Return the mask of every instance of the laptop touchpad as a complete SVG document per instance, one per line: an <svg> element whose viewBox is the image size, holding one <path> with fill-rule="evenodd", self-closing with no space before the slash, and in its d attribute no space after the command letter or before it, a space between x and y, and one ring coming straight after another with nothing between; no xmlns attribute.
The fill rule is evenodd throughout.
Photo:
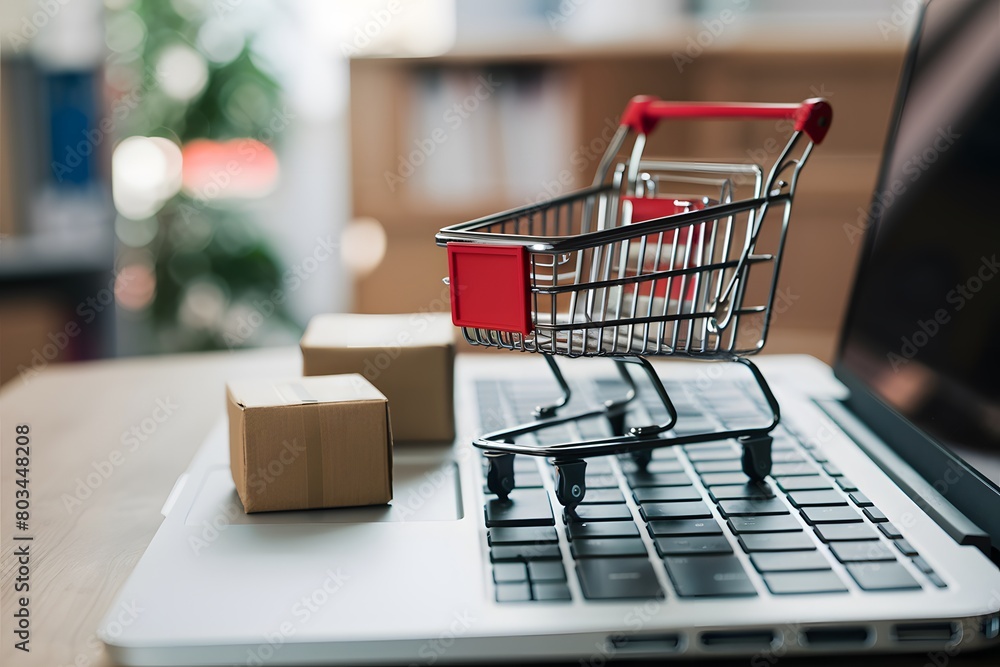
<svg viewBox="0 0 1000 667"><path fill-rule="evenodd" d="M410 457L396 453L393 469L393 501L388 505L322 510L293 511L246 514L236 492L228 466L216 466L209 470L185 521L187 525L211 524L220 521L230 525L243 524L361 523L394 522L448 521L461 519L463 515L457 465L454 461L433 457Z"/></svg>

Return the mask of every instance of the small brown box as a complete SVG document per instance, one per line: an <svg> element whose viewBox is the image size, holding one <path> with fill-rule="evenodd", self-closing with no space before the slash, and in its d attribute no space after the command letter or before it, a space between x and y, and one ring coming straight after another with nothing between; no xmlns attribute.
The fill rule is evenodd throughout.
<svg viewBox="0 0 1000 667"><path fill-rule="evenodd" d="M454 437L453 380L455 347L453 327L449 313L420 313L407 315L330 314L313 316L300 343L303 357L303 374L307 376L358 373L370 381L387 397L391 408L392 431L397 444L402 441L452 441Z"/></svg>
<svg viewBox="0 0 1000 667"><path fill-rule="evenodd" d="M360 375L340 375L277 381L240 381L227 384L227 408L229 420L231 469L234 482L246 513L383 504L392 500L392 444L387 399Z"/></svg>

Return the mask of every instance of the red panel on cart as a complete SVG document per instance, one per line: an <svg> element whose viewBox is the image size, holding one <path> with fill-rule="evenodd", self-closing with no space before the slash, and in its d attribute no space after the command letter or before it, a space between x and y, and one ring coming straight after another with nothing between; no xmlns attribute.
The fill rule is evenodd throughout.
<svg viewBox="0 0 1000 667"><path fill-rule="evenodd" d="M526 334L532 332L529 280L529 259L527 250L522 246L488 246L465 243L447 243L453 323L457 326Z"/></svg>

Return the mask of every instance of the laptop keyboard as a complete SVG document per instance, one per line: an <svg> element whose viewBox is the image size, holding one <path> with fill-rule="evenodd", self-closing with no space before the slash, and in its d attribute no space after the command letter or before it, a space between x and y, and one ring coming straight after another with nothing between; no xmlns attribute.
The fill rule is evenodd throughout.
<svg viewBox="0 0 1000 667"><path fill-rule="evenodd" d="M772 474L761 484L748 484L740 463L741 447L733 440L658 449L643 472L628 455L587 459L585 500L572 513L564 512L553 495L554 469L545 458L515 456L515 488L507 500L500 500L485 487L486 462L483 458L484 519L497 602L564 602L573 599L572 577L586 600L619 600L664 597L668 591L679 598L733 598L759 595L765 591L773 595L845 593L852 588L871 593L947 586L893 524L839 469L828 461L819 445L781 425L774 432ZM766 416L764 405L747 396L753 392L740 385L694 389L665 382L679 415L676 434L758 425ZM553 386L482 379L477 385L482 432L532 420L532 410L557 395ZM608 421L598 418L569 423L526 436L522 440L546 444L610 436ZM626 424L641 425L668 419L665 410L651 392L640 393ZM625 387L614 380L598 380L586 387L574 387L574 399L620 396Z"/></svg>

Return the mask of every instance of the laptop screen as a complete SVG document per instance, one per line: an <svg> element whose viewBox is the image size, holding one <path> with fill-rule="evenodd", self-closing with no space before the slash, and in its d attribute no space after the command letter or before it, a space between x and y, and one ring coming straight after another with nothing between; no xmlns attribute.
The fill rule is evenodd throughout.
<svg viewBox="0 0 1000 667"><path fill-rule="evenodd" d="M903 83L903 91L877 191L870 209L844 227L850 241L866 243L840 349L840 364L865 383L879 399L948 448L994 484L1000 486L1000 0L933 0L927 7Z"/></svg>

